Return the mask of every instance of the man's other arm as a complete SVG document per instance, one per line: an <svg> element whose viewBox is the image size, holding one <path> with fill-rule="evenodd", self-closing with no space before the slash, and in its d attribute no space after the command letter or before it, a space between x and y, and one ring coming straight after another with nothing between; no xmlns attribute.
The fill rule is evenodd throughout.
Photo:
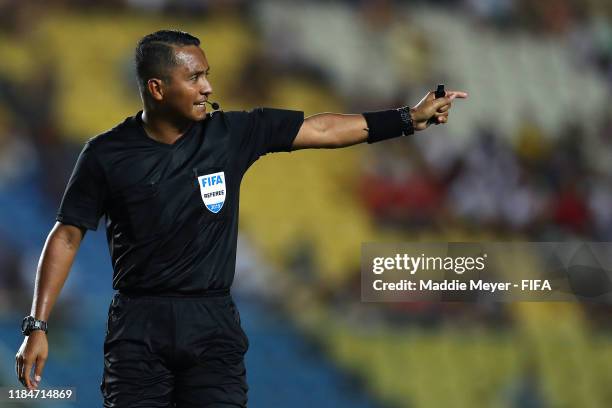
<svg viewBox="0 0 612 408"><path fill-rule="evenodd" d="M31 311L31 315L39 320L48 321L49 315L66 280L86 230L57 222L47 237L38 265ZM40 379L48 354L48 346L46 334L42 330L37 330L25 337L16 357L16 373L21 383L29 389L37 389ZM33 366L35 370L34 378L30 377Z"/></svg>

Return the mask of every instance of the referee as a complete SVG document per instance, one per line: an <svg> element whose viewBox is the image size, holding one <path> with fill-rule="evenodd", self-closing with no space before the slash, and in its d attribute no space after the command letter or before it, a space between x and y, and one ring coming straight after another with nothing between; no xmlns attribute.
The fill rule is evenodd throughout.
<svg viewBox="0 0 612 408"><path fill-rule="evenodd" d="M240 184L247 169L260 157L269 153L311 148L338 148L365 142L372 143L426 129L431 123L446 123L453 98L467 98L467 93L450 91L437 100L431 91L416 106L351 115L324 113L304 118L303 112L259 107L249 112L224 112L208 100L213 90L207 76L210 66L197 38L183 31L162 30L143 37L136 46L135 61L143 109L108 131L89 140L81 152L62 198L55 225L46 240L38 267L31 313L22 321L23 342L16 356L16 374L26 389L38 388L48 354L47 321L87 229L96 230L100 217L106 215L106 232L113 268L113 288L117 291L110 303L104 349L104 369L101 387L105 407L246 407L247 387L244 357L249 345L230 291L235 272ZM214 112L207 112L206 103L214 107Z"/></svg>

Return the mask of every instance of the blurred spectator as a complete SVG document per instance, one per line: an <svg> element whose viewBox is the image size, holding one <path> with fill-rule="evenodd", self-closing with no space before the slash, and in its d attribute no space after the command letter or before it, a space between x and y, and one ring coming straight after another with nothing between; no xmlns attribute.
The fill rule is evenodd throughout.
<svg viewBox="0 0 612 408"><path fill-rule="evenodd" d="M402 140L402 144L396 143L388 144L379 148L379 153L374 163L368 163L365 174L360 183L362 197L366 206L381 225L392 226L415 226L429 224L440 210L444 200L445 192L444 188L421 156L419 151L410 141Z"/></svg>
<svg viewBox="0 0 612 408"><path fill-rule="evenodd" d="M30 140L25 135L23 130L18 130L14 124L15 121L10 118L9 114L6 110L2 110L0 104L0 192L3 187L21 179L25 176L32 173L38 167L37 162L37 156Z"/></svg>
<svg viewBox="0 0 612 408"><path fill-rule="evenodd" d="M608 175L603 175L599 176L593 176L589 181L588 209L592 215L592 221L594 228L594 238L599 241L612 241L612 176Z"/></svg>
<svg viewBox="0 0 612 408"><path fill-rule="evenodd" d="M505 221L503 208L508 197L512 196L519 181L519 168L511 149L490 129L482 128L479 132L477 139L468 149L462 171L452 183L450 187L450 201L455 209L457 215L479 225L493 225Z"/></svg>
<svg viewBox="0 0 612 408"><path fill-rule="evenodd" d="M0 236L0 271L2 271L0 274L0 317L6 314L11 314L13 310L24 305L27 301L26 290L28 286L22 279L22 274L20 273L21 261L21 253L11 243L8 239L8 237Z"/></svg>

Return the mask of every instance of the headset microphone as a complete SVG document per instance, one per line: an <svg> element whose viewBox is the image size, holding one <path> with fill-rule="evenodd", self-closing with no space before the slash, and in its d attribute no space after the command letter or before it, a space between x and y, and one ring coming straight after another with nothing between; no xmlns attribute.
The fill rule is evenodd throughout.
<svg viewBox="0 0 612 408"><path fill-rule="evenodd" d="M218 103L214 102L204 101L209 104L210 104L213 110L219 110L220 107Z"/></svg>

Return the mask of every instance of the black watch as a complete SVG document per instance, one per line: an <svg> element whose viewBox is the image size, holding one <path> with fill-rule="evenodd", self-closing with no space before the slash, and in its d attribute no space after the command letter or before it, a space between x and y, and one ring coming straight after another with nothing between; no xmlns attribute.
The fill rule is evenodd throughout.
<svg viewBox="0 0 612 408"><path fill-rule="evenodd" d="M415 129L414 128L414 124L410 114L410 106L405 106L397 109L400 114L402 123L402 136L406 136L414 134Z"/></svg>
<svg viewBox="0 0 612 408"><path fill-rule="evenodd" d="M26 336L30 335L32 331L41 330L47 333L48 329L47 326L47 322L40 320L36 319L31 315L24 318L21 326L22 334Z"/></svg>

